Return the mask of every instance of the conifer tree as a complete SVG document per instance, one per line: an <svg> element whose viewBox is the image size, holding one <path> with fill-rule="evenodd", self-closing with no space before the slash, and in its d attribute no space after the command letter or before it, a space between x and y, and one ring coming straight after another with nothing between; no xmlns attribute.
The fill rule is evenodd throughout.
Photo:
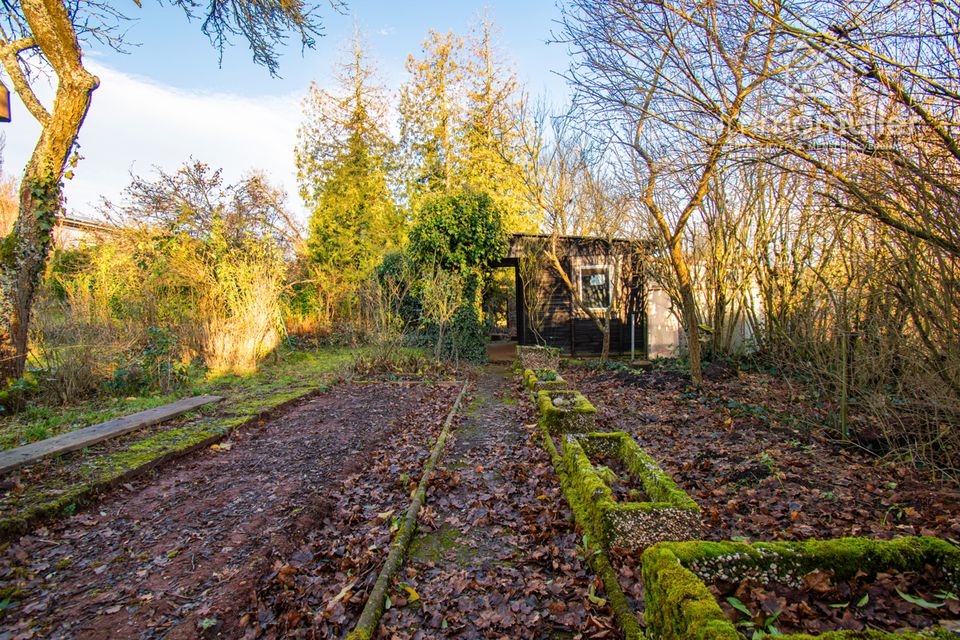
<svg viewBox="0 0 960 640"><path fill-rule="evenodd" d="M407 198L414 211L425 194L440 191L450 191L457 183L456 166L458 153L456 135L462 112L462 75L460 58L463 46L462 39L451 32L444 34L431 30L423 44L423 54L421 58L409 56L406 67L411 77L401 90L399 109L401 120L401 139L406 157L407 173Z"/></svg>
<svg viewBox="0 0 960 640"><path fill-rule="evenodd" d="M520 112L517 77L513 70L505 63L496 43L496 27L490 15L485 12L480 17L469 39L468 57L464 64L465 76L465 114L458 131L462 146L459 176L462 186L490 194L503 216L505 228L509 231L536 231L539 222L531 215L527 215L523 197L523 170L520 162L518 117Z"/></svg>
<svg viewBox="0 0 960 640"><path fill-rule="evenodd" d="M298 133L296 156L301 194L311 213L307 255L318 291L322 321L331 321L336 313L348 311L358 286L373 270L385 254L399 245L403 234L403 219L395 204L390 186L391 168L390 157L395 147L388 134L386 91L376 83L375 73L358 34L348 55L337 72L337 92L329 92L313 83L305 104L305 120Z"/></svg>

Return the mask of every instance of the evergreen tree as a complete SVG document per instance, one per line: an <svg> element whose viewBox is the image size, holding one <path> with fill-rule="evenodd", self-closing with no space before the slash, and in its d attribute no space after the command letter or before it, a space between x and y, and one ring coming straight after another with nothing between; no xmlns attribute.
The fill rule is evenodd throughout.
<svg viewBox="0 0 960 640"><path fill-rule="evenodd" d="M510 232L535 231L539 221L527 214L523 196L523 171L520 160L519 146L520 128L516 122L520 112L517 78L512 69L504 63L495 42L496 26L486 11L474 27L469 42L468 58L465 62L465 113L458 132L462 145L459 176L462 186L490 194L503 216L505 229Z"/></svg>
<svg viewBox="0 0 960 640"><path fill-rule="evenodd" d="M403 219L396 206L390 188L391 167L390 158L395 147L388 134L386 93L375 81L375 76L358 35L347 61L341 64L337 77L339 91L331 93L313 84L305 104L305 121L299 130L296 154L301 195L311 212L307 254L318 290L322 321L331 321L333 315L348 309L359 284L370 274L385 254L400 245L404 229Z"/></svg>
<svg viewBox="0 0 960 640"><path fill-rule="evenodd" d="M423 56L419 59L409 55L406 67L411 77L401 90L399 110L401 118L401 138L406 156L407 172L406 180L409 203L414 211L425 194L438 191L449 191L456 183L457 142L456 136L462 110L462 80L460 58L463 46L462 40L451 32L444 34L431 30L423 44Z"/></svg>

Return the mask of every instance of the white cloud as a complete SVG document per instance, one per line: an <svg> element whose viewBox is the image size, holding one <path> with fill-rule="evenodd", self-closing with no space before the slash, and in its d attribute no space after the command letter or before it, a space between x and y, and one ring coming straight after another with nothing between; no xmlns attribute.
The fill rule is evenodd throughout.
<svg viewBox="0 0 960 640"><path fill-rule="evenodd" d="M92 216L101 197L117 200L129 180L131 170L141 176L150 176L154 165L173 171L192 157L215 168L223 168L226 181L234 181L251 169L264 169L273 183L287 190L289 204L294 211L303 214L296 188L294 150L302 98L306 90L283 96L252 97L220 92L191 93L118 71L90 61L88 66L101 80L79 138L83 158L65 189L69 209L83 215ZM26 162L40 130L21 104L14 104L13 123L6 125L5 173L19 174Z"/></svg>

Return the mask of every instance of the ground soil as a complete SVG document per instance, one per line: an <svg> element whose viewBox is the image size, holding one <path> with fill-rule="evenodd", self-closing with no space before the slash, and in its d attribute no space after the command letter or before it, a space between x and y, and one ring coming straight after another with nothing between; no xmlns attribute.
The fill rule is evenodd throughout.
<svg viewBox="0 0 960 640"><path fill-rule="evenodd" d="M815 634L839 630L862 631L868 628L893 633L902 628L925 629L945 622L952 628L956 628L960 604L955 594L945 587L945 580L939 568L928 565L918 572L884 572L872 577L860 572L850 580L836 580L829 570L817 569L803 576L799 584L793 585L777 582L761 584L751 577L739 582L718 581L709 586L729 618L743 627L748 620L763 626L767 618L783 634ZM735 603L751 612L736 611L731 603Z"/></svg>
<svg viewBox="0 0 960 640"><path fill-rule="evenodd" d="M645 373L595 371L579 368L562 372L598 408L597 429L627 431L702 508L705 539L762 541L865 536L886 539L907 535L928 535L955 540L960 539L960 493L954 485L935 482L922 471L888 458L879 458L838 440L828 407L808 396L804 386L773 376L742 372L704 383L702 389L694 389L684 375L663 369ZM642 612L639 552L616 554L622 586Z"/></svg>
<svg viewBox="0 0 960 640"><path fill-rule="evenodd" d="M352 626L376 577L429 450L459 389L457 385L339 384L332 391L294 404L258 426L239 429L224 448L201 451L107 495L99 505L59 524L37 530L0 551L0 600L11 598L0 622L0 638L188 638L340 638ZM829 409L805 396L801 386L767 376L728 372L695 390L681 374L658 370L640 374L565 368L562 373L598 407L597 429L627 431L702 507L706 539L793 540L817 537L928 535L960 540L960 495L954 486L934 483L915 469L838 444L829 428ZM600 585L579 553L579 537L534 423L533 407L506 366L490 366L480 372L430 487L408 562L394 582L379 634L383 638L566 638L617 637ZM638 553L617 553L613 556L623 587L639 613L643 611Z"/></svg>
<svg viewBox="0 0 960 640"><path fill-rule="evenodd" d="M125 485L91 509L61 523L38 530L7 547L0 558L0 587L15 596L0 625L1 638L183 638L204 635L236 638L252 631L241 627L244 612L255 609L255 584L279 556L299 548L305 534L322 522L339 521L341 531L364 524L351 514L331 513L335 493L351 475L366 464L375 450L389 449L410 421L431 422L438 430L459 388L449 385L339 385L329 392L298 402L257 427L238 429L229 441L166 466L147 478ZM435 433L425 433L410 461L413 466L425 457Z"/></svg>
<svg viewBox="0 0 960 640"><path fill-rule="evenodd" d="M616 478L604 478L611 490L612 499L619 502L647 502L651 500L646 493L641 479L631 472L629 468L618 457L598 455L591 457L591 463L596 468L599 464L608 468Z"/></svg>

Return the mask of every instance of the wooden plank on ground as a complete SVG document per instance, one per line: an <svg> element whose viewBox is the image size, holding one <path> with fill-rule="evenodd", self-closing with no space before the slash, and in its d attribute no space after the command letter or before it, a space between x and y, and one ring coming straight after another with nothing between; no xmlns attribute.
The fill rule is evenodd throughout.
<svg viewBox="0 0 960 640"><path fill-rule="evenodd" d="M60 455L96 444L110 438L125 434L138 429L156 424L176 417L205 405L222 400L221 396L200 395L188 398L88 427L66 433L30 444L0 452L0 474L7 472L50 456Z"/></svg>

